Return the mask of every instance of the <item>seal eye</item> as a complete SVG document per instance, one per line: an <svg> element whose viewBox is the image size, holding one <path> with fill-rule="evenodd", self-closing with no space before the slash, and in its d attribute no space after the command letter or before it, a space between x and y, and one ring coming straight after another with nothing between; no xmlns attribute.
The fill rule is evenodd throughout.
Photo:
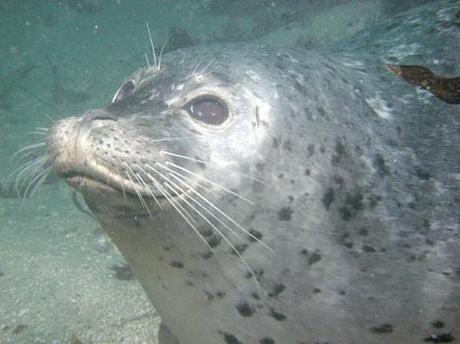
<svg viewBox="0 0 460 344"><path fill-rule="evenodd" d="M209 124L214 125L219 125L223 123L229 116L229 111L227 105L221 100L215 97L209 96L202 96L189 101L185 107L185 108L189 115L196 120Z"/></svg>
<svg viewBox="0 0 460 344"><path fill-rule="evenodd" d="M130 80L126 81L125 81L115 94L113 98L112 99L112 103L118 102L119 101L132 94L135 87L134 81Z"/></svg>

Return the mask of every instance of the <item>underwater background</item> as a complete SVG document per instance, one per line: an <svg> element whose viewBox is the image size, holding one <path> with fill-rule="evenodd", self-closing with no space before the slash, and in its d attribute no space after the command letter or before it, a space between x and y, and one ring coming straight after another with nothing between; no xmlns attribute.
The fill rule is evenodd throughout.
<svg viewBox="0 0 460 344"><path fill-rule="evenodd" d="M15 182L15 171L29 156L20 148L43 142L43 128L49 127L55 120L107 104L125 77L146 64L145 55L151 53L146 27L148 22L157 48L165 47L165 52L200 44L249 41L270 45L322 49L338 44L344 44L356 34L388 18L400 16L407 9L418 6L433 6L436 1L346 0L287 0L283 1L201 0L162 1L158 0L1 0L0 5L0 226L0 343L155 343L160 319L119 253L87 211L79 195L52 176L39 189ZM450 0L452 10L445 17L446 22L460 26L460 4Z"/></svg>

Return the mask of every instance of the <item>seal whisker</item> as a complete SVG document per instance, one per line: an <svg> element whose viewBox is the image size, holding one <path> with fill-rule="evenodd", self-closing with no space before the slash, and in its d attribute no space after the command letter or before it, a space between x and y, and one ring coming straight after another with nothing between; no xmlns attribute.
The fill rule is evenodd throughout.
<svg viewBox="0 0 460 344"><path fill-rule="evenodd" d="M45 146L47 142L41 141L40 142L28 145L20 149L12 155L12 160L16 160L17 159L19 161L32 154L34 153L32 152L27 152L29 151L33 151Z"/></svg>
<svg viewBox="0 0 460 344"><path fill-rule="evenodd" d="M45 163L47 158L46 156L42 156L40 157L32 160L26 163L18 168L14 171L12 173L7 179L7 180L11 178L15 175L16 175L15 180L16 189L17 189L19 185L18 184L22 177L23 178L28 179L29 177L28 175L36 169L42 167Z"/></svg>
<svg viewBox="0 0 460 344"><path fill-rule="evenodd" d="M187 173L201 180L205 181L210 184L223 190L230 194L231 194L245 201L250 204L254 205L254 202L239 194L217 183L210 180L191 171L187 169L168 161L164 164L169 165L170 165ZM172 172L177 172L170 168L160 163L157 163L157 165L168 170Z"/></svg>
<svg viewBox="0 0 460 344"><path fill-rule="evenodd" d="M192 139L197 137L201 137L203 135L196 135L194 136L184 137L180 137L166 138L150 140L149 142L153 143L162 142L169 142L177 140L185 140Z"/></svg>
<svg viewBox="0 0 460 344"><path fill-rule="evenodd" d="M200 211L188 201L184 199L184 202L204 220L213 230L217 232L228 245L237 255L248 269L253 277L255 283L258 291L260 294L260 287L255 273L249 264L243 256L236 247L221 230L219 230L215 224L214 224ZM170 181L164 184L177 194L177 191L173 188L177 188L182 194L186 192L175 183L169 180ZM172 183L172 186L168 183Z"/></svg>
<svg viewBox="0 0 460 344"><path fill-rule="evenodd" d="M162 150L160 153L176 157L201 163L207 165L209 164L205 161L187 156L169 152ZM258 179L247 175L242 173L239 174L243 177L251 180L267 187L271 187L268 184Z"/></svg>
<svg viewBox="0 0 460 344"><path fill-rule="evenodd" d="M167 151L161 150L160 153L161 154L169 155L172 156L184 159L201 163L206 164L208 164L204 161L199 159L193 158L187 156L174 153L173 153Z"/></svg>
<svg viewBox="0 0 460 344"><path fill-rule="evenodd" d="M123 182L124 178L121 178L121 185L123 197L126 203L126 201L127 201L125 189L124 182L124 180Z"/></svg>
<svg viewBox="0 0 460 344"><path fill-rule="evenodd" d="M171 202L176 203L179 208L180 208L190 217L191 221L196 222L196 221L193 217L186 209L182 207L182 205L173 198L150 173L145 172L147 177L152 180L152 181L157 189L166 197L167 195L171 198L167 200L171 203ZM161 178L162 176L161 172L158 171L148 164L144 165L150 169L154 172L158 174L159 174ZM182 199L182 195L176 195L178 196Z"/></svg>
<svg viewBox="0 0 460 344"><path fill-rule="evenodd" d="M265 247L271 251L273 252L273 249L267 244L255 236L237 222L234 220L227 214L197 191L195 189L191 188L190 187L191 192L195 194L201 199L223 216L230 222L238 228L244 233L249 236L256 241L260 243ZM177 175L171 173L170 175L182 184L188 186L187 184L180 179L180 177L176 176ZM239 237L233 230L229 228L230 231Z"/></svg>
<svg viewBox="0 0 460 344"><path fill-rule="evenodd" d="M23 196L25 198L31 197L35 194L36 190L40 187L52 169L50 166L39 173L29 181L29 184L25 190Z"/></svg>
<svg viewBox="0 0 460 344"><path fill-rule="evenodd" d="M145 53L144 54L146 60L147 66L150 70L151 66L150 62L148 56L148 55L149 54Z"/></svg>
<svg viewBox="0 0 460 344"><path fill-rule="evenodd" d="M30 185L36 181L37 173L40 174L44 171L42 169L46 162L46 157L43 157L32 161L24 165L19 171L16 175L14 182L14 190L16 191L16 195L21 198L28 195L24 192L20 192L25 186L27 191ZM7 184L11 183L11 179L14 173L7 178Z"/></svg>
<svg viewBox="0 0 460 344"><path fill-rule="evenodd" d="M204 237L199 231L193 223L187 218L182 211L186 211L186 209L182 207L179 203L174 202L171 194L166 190L164 190L165 192L164 194L171 205L180 215L192 229L197 235L205 244L212 253L215 254L215 252ZM170 184L165 183L165 186L168 186L176 195L180 197L182 195L168 185ZM165 176L160 173L159 175L164 178L164 177ZM188 216L191 216L188 212L187 213ZM152 177L148 173L147 177L148 176ZM149 167L149 164L145 166ZM159 173L158 171L154 171L158 173ZM196 222L195 219L194 222Z"/></svg>
<svg viewBox="0 0 460 344"><path fill-rule="evenodd" d="M162 207L157 198L154 194L151 189L145 182L140 174L136 173L135 174L136 178L142 185L150 196L153 198L160 208L161 210L162 208Z"/></svg>
<svg viewBox="0 0 460 344"><path fill-rule="evenodd" d="M49 166L46 171L40 179L36 182L34 187L33 188L30 193L30 198L33 198L35 195L37 191L44 183L47 177L49 176L53 169L52 166Z"/></svg>
<svg viewBox="0 0 460 344"><path fill-rule="evenodd" d="M203 59L200 60L192 70L191 74L187 77L189 78L193 75L195 75L200 67L202 63Z"/></svg>
<svg viewBox="0 0 460 344"><path fill-rule="evenodd" d="M53 123L57 122L56 121L51 115L47 114L44 115Z"/></svg>
<svg viewBox="0 0 460 344"><path fill-rule="evenodd" d="M238 238L238 239L243 240L243 238L235 232L230 227L207 208L202 204L191 196L189 192L197 193L198 195L198 192L190 185L186 183L181 180L176 176L169 172L169 176L173 177L178 181L185 187L187 188L187 192L178 185L168 178L168 182L173 183L178 188L179 188L183 195L184 195L189 198L196 204L224 226L225 227L234 235Z"/></svg>
<svg viewBox="0 0 460 344"><path fill-rule="evenodd" d="M215 196L219 198L220 194L214 190L202 184L192 180L193 179L189 178L182 174L176 171L170 171L170 173L172 173L191 183L193 183L198 187L205 190L206 191Z"/></svg>
<svg viewBox="0 0 460 344"><path fill-rule="evenodd" d="M217 67L213 70L206 71L210 68L210 67L216 60L216 58L214 57L210 59L210 60L205 66L198 71L199 66L200 68L201 63L200 63L194 68L192 72L192 76L198 74L205 76L212 74L216 69L217 71Z"/></svg>
<svg viewBox="0 0 460 344"><path fill-rule="evenodd" d="M131 178L133 177L129 174L132 174L134 178L135 175L131 168L126 164L123 165L129 170L125 172L128 178L133 185L134 191L135 191L142 206L142 207L146 209L147 213L151 216L151 214L150 210L145 202L144 198L143 197L136 186L138 184Z"/></svg>
<svg viewBox="0 0 460 344"><path fill-rule="evenodd" d="M49 133L48 132L36 130L28 132L27 131L26 135L32 135L41 136L45 136Z"/></svg>
<svg viewBox="0 0 460 344"><path fill-rule="evenodd" d="M162 46L162 47L159 54L158 65L158 70L162 69L161 68L161 62L164 50L168 41L168 39L166 39Z"/></svg>
<svg viewBox="0 0 460 344"><path fill-rule="evenodd" d="M17 179L17 177L18 173L22 172L22 170L35 163L37 163L37 158L36 158L35 158L21 165L11 172L7 178L6 179L7 182L11 181L11 178L12 180L15 175ZM39 159L45 159L45 157L41 156L43 157L38 158Z"/></svg>
<svg viewBox="0 0 460 344"><path fill-rule="evenodd" d="M146 23L147 30L149 39L150 45L151 48L154 61L154 65L159 71L159 68L157 62L156 54L154 45L150 30L149 23Z"/></svg>
<svg viewBox="0 0 460 344"><path fill-rule="evenodd" d="M254 279L258 291L260 294L260 287L256 275L251 267L244 257L243 257L241 253L222 231L218 229L216 225L214 224L200 211L187 200L184 198L181 199L209 225L213 229L220 235L229 246L238 256L242 261L243 263L249 270ZM185 195L186 191L179 186L179 185L163 174L161 172L154 170L157 173L166 181L165 185L173 191L177 195ZM207 244L208 247L210 247L208 241L204 240ZM237 236L234 231L230 231L233 233ZM179 190L180 192L176 191Z"/></svg>
<svg viewBox="0 0 460 344"><path fill-rule="evenodd" d="M163 207L161 203L160 203L158 199L152 191L150 187L148 185L142 178L139 174L136 174L146 190L152 197L159 207L161 209L163 209ZM140 170L146 175L149 175L141 166L136 164L135 167L136 167ZM153 181L154 178L152 176L151 180Z"/></svg>

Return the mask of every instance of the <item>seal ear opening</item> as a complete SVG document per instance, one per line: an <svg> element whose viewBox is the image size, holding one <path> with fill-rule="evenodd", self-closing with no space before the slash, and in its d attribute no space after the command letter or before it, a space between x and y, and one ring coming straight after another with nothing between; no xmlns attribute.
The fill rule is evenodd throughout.
<svg viewBox="0 0 460 344"><path fill-rule="evenodd" d="M126 97L132 94L135 88L135 84L133 80L126 80L122 85L117 91L113 97L111 103L115 103L120 101Z"/></svg>
<svg viewBox="0 0 460 344"><path fill-rule="evenodd" d="M228 119L229 115L229 110L227 104L222 100L214 96L207 95L203 95L193 99L186 104L184 108L191 117L196 120L208 124L215 125L219 125L223 123Z"/></svg>

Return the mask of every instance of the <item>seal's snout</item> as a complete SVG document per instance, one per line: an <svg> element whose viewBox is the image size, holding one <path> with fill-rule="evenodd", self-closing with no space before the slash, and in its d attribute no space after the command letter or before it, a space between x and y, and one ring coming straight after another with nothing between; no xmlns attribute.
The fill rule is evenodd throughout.
<svg viewBox="0 0 460 344"><path fill-rule="evenodd" d="M76 117L70 117L56 122L50 130L47 138L48 154L48 159L53 162L54 169L58 176L63 176L73 169L76 154L75 149L75 144L78 134L80 126L80 120Z"/></svg>

